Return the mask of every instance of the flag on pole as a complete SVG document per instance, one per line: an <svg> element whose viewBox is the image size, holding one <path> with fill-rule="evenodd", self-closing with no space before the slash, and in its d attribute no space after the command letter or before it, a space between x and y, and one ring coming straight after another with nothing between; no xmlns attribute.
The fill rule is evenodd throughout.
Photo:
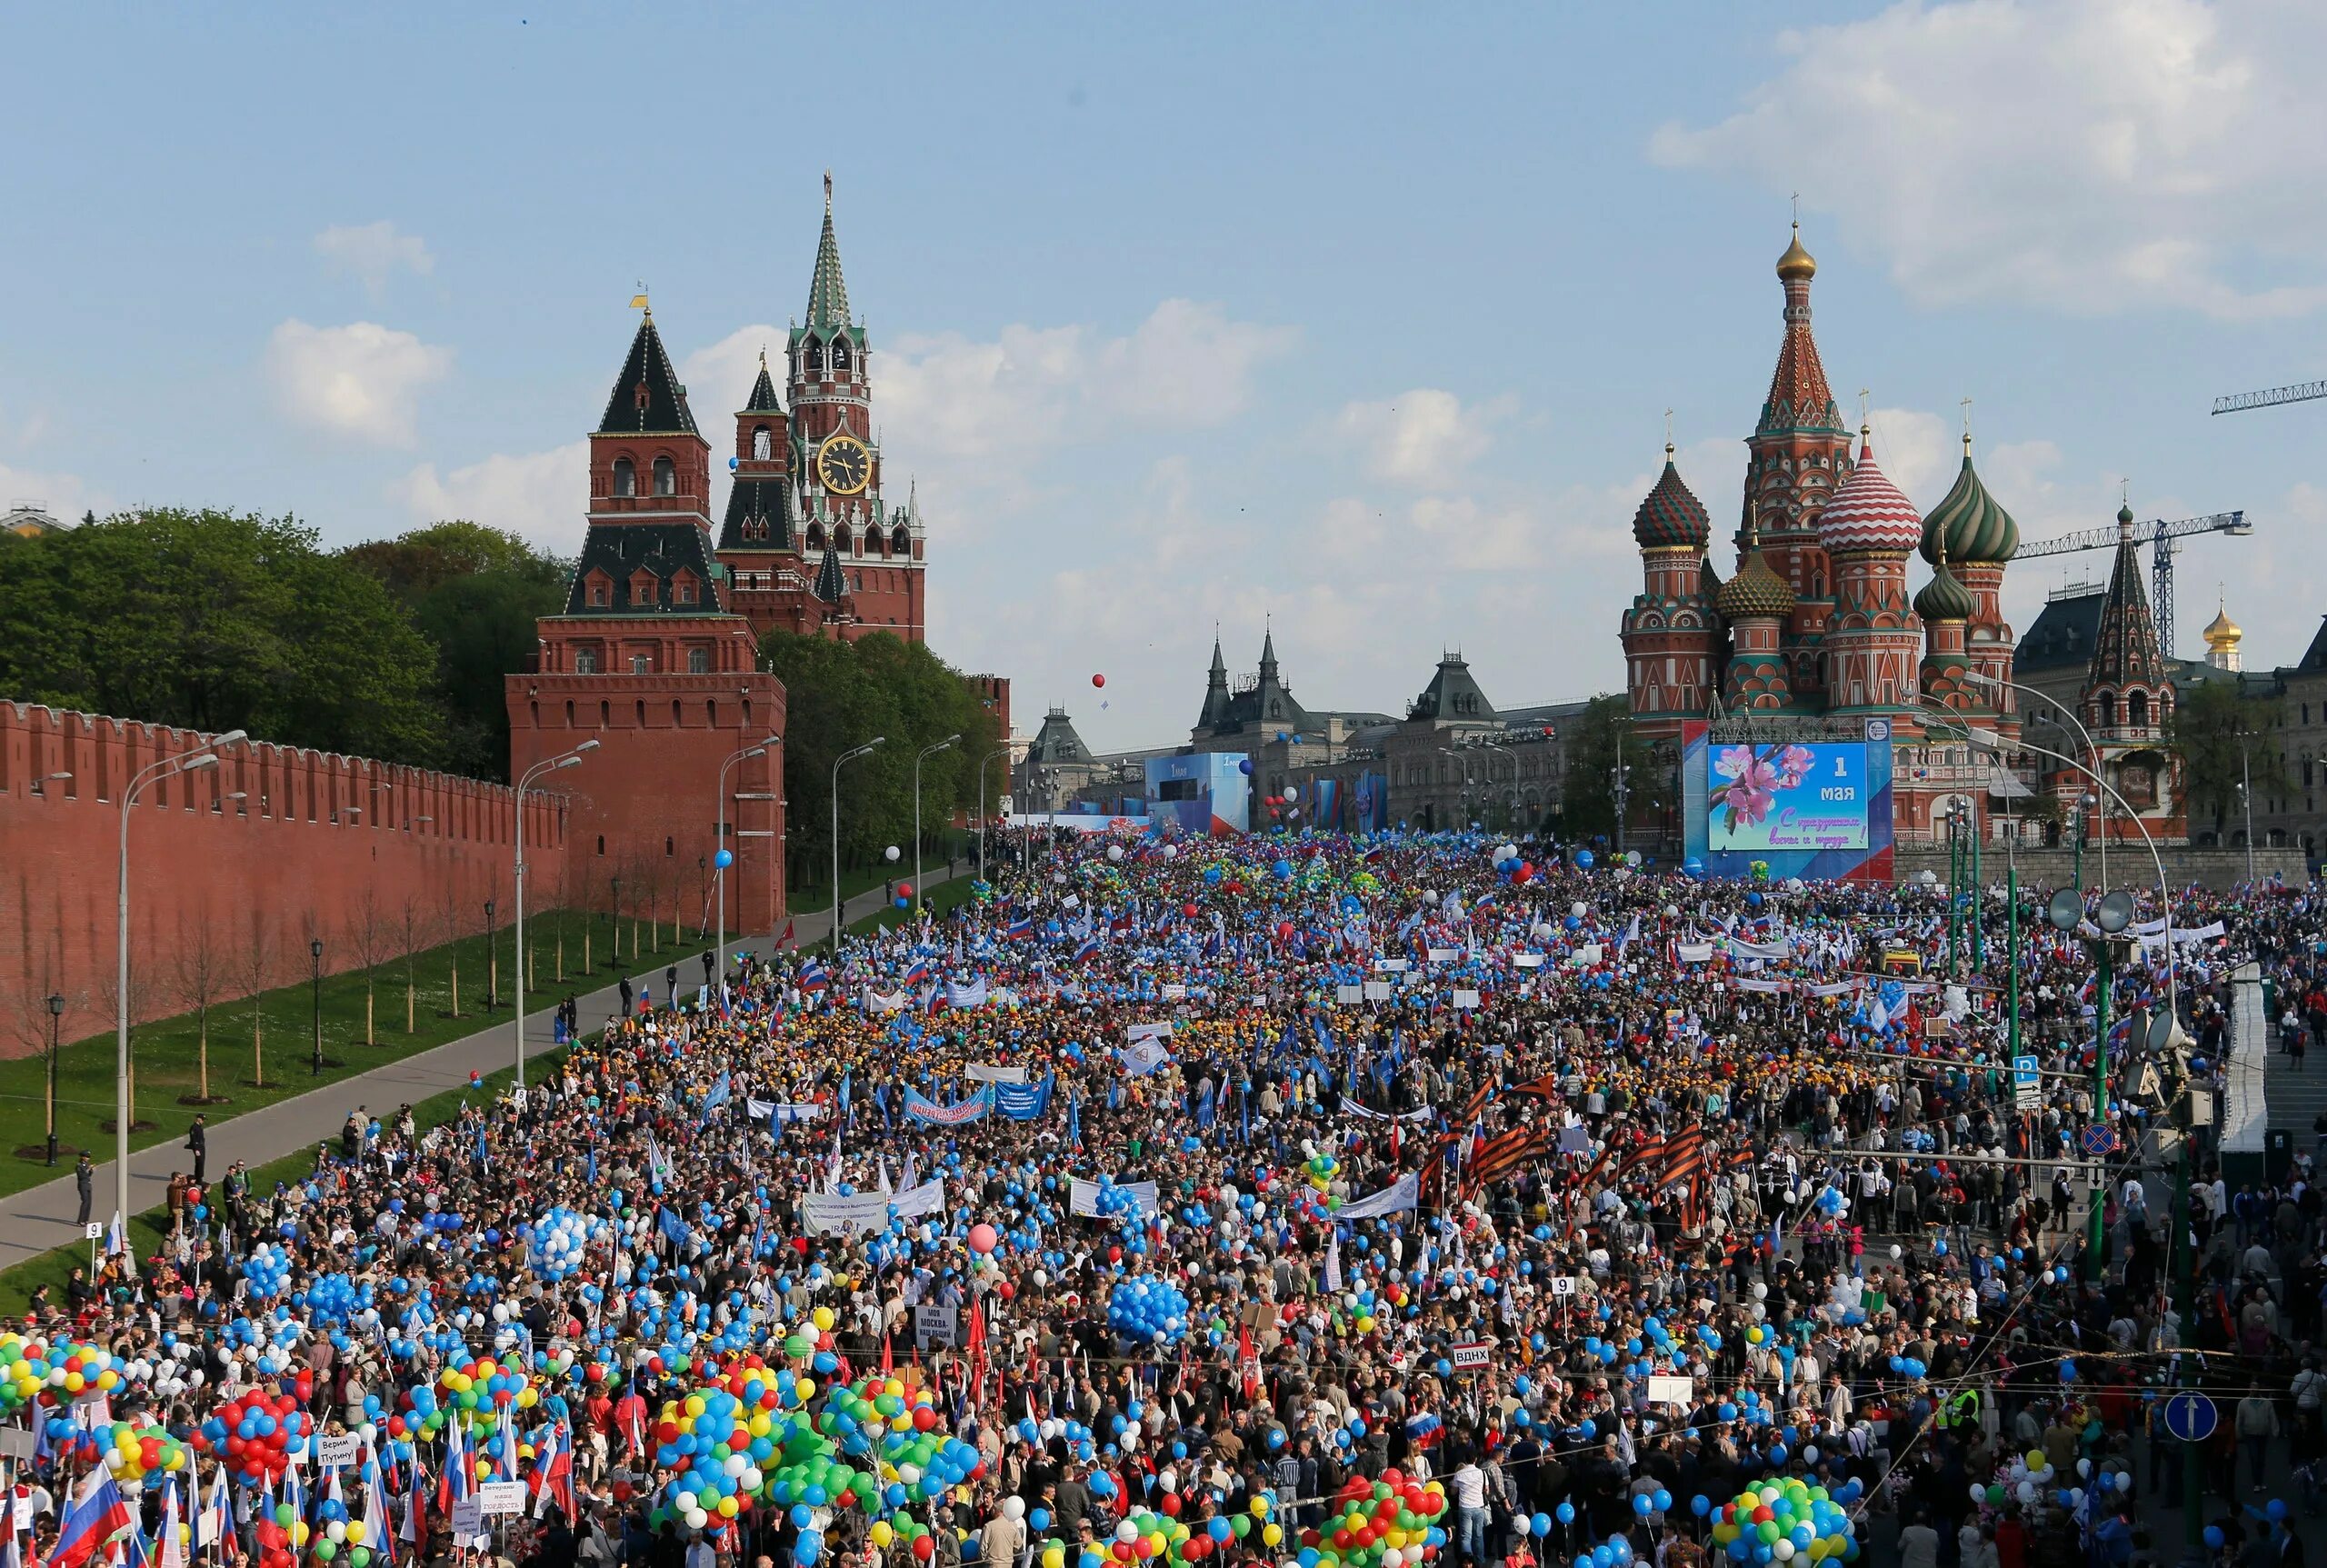
<svg viewBox="0 0 2327 1568"><path fill-rule="evenodd" d="M74 1489L46 1568L81 1568L101 1551L109 1551L124 1535L135 1532L138 1521L105 1467L95 1466Z"/></svg>
<svg viewBox="0 0 2327 1568"><path fill-rule="evenodd" d="M163 1479L163 1504L158 1547L155 1556L157 1568L185 1568L186 1553L180 1532L180 1499L175 1475L165 1473Z"/></svg>

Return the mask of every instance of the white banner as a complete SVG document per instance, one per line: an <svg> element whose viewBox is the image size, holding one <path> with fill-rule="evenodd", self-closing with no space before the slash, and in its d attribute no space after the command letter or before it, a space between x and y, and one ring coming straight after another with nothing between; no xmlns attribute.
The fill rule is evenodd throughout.
<svg viewBox="0 0 2327 1568"><path fill-rule="evenodd" d="M1452 994L1452 1005L1457 1009L1477 1009L1481 1004L1481 993L1474 989L1456 989Z"/></svg>
<svg viewBox="0 0 2327 1568"><path fill-rule="evenodd" d="M1573 951L1568 956L1569 962L1580 967L1591 967L1599 964L1603 960L1604 950L1603 944L1593 943L1582 945Z"/></svg>
<svg viewBox="0 0 2327 1568"><path fill-rule="evenodd" d="M898 1218L911 1219L944 1211L944 1181L933 1180L894 1194L876 1193L844 1195L814 1192L802 1200L803 1223L811 1231L821 1233L881 1230L886 1228L893 1207Z"/></svg>
<svg viewBox="0 0 2327 1568"><path fill-rule="evenodd" d="M1427 954L1429 962L1435 964L1453 963L1460 955L1460 950L1453 947L1432 946Z"/></svg>
<svg viewBox="0 0 2327 1568"><path fill-rule="evenodd" d="M752 1120L771 1120L777 1125L821 1119L826 1108L823 1103L773 1103L747 1097L745 1102L747 1115Z"/></svg>
<svg viewBox="0 0 2327 1568"><path fill-rule="evenodd" d="M1337 984L1335 988L1335 1005L1359 1004L1363 999L1364 987L1361 984Z"/></svg>
<svg viewBox="0 0 2327 1568"><path fill-rule="evenodd" d="M1678 960L1686 963L1706 963L1712 959L1713 953L1713 944L1710 943L1676 944L1675 952Z"/></svg>
<svg viewBox="0 0 2327 1568"><path fill-rule="evenodd" d="M1135 1046L1146 1041L1169 1037L1173 1032L1173 1024L1169 1021L1134 1023L1126 1027L1125 1046Z"/></svg>
<svg viewBox="0 0 2327 1568"><path fill-rule="evenodd" d="M1382 958L1374 961L1373 969L1378 973L1404 973L1410 969L1410 961L1404 958Z"/></svg>
<svg viewBox="0 0 2327 1568"><path fill-rule="evenodd" d="M1534 952L1523 952L1513 954L1513 962L1518 968L1530 969L1540 967L1544 962L1544 954Z"/></svg>
<svg viewBox="0 0 2327 1568"><path fill-rule="evenodd" d="M942 1305L922 1304L914 1309L915 1345L924 1351L937 1345L951 1347L959 1343L959 1313L957 1308Z"/></svg>
<svg viewBox="0 0 2327 1568"><path fill-rule="evenodd" d="M1365 1198L1346 1203L1333 1213L1338 1220L1353 1220L1383 1216L1414 1209L1419 1206L1420 1175L1419 1172L1408 1172L1390 1187Z"/></svg>
<svg viewBox="0 0 2327 1568"><path fill-rule="evenodd" d="M1117 1054L1124 1071L1130 1076L1141 1076L1156 1070L1168 1060L1169 1052L1159 1038L1150 1037L1143 1042L1126 1046Z"/></svg>
<svg viewBox="0 0 2327 1568"><path fill-rule="evenodd" d="M1393 997L1393 988L1392 983L1385 981L1367 981L1363 984L1363 999L1368 1002L1387 1001Z"/></svg>
<svg viewBox="0 0 2327 1568"><path fill-rule="evenodd" d="M1099 1206L1100 1183L1071 1177L1070 1198L1070 1213L1080 1217L1090 1218L1104 1218ZM1158 1183L1154 1181L1114 1183L1115 1190L1131 1192L1138 1207L1138 1213L1144 1216L1161 1215Z"/></svg>
<svg viewBox="0 0 2327 1568"><path fill-rule="evenodd" d="M1028 1069L1024 1065L1006 1066L999 1064L974 1063L967 1065L964 1075L970 1081L1001 1084L1024 1084L1030 1081Z"/></svg>
<svg viewBox="0 0 2327 1568"><path fill-rule="evenodd" d="M867 986L863 998L864 1009L870 1013L884 1014L898 1012L906 1008L911 1003L910 994L902 988L887 993L880 993Z"/></svg>
<svg viewBox="0 0 2327 1568"><path fill-rule="evenodd" d="M1340 1107L1342 1114L1363 1120L1413 1123L1429 1120L1434 1113L1427 1107L1406 1113L1395 1114L1379 1112L1367 1108L1345 1094L1340 1097Z"/></svg>

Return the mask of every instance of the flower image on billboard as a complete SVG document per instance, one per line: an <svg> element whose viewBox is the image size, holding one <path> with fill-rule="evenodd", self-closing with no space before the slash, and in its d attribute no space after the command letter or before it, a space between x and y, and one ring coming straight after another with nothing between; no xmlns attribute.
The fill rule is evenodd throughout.
<svg viewBox="0 0 2327 1568"><path fill-rule="evenodd" d="M1718 744L1708 748L1709 847L1725 851L1801 850L1862 848L1867 846L1869 798L1865 747L1863 744Z"/></svg>

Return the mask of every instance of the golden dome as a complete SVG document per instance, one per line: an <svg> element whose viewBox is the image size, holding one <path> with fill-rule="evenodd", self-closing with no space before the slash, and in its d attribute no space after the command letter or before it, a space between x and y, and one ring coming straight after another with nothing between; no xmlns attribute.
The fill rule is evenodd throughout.
<svg viewBox="0 0 2327 1568"><path fill-rule="evenodd" d="M1778 261L1776 267L1777 275L1783 281L1798 277L1806 280L1814 277L1816 267L1814 259L1803 245L1796 222L1789 246Z"/></svg>
<svg viewBox="0 0 2327 1568"><path fill-rule="evenodd" d="M2218 608L2218 614L2203 630L2202 635L2211 650L2224 651L2236 647L2242 638L2242 629L2228 617L2225 609Z"/></svg>

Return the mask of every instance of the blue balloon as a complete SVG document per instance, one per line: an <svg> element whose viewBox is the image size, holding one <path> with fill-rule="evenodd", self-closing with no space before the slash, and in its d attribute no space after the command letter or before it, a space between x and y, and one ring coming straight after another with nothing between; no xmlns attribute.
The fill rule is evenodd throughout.
<svg viewBox="0 0 2327 1568"><path fill-rule="evenodd" d="M724 870L734 864L734 854L729 850L723 848L716 852L714 857L714 867Z"/></svg>

